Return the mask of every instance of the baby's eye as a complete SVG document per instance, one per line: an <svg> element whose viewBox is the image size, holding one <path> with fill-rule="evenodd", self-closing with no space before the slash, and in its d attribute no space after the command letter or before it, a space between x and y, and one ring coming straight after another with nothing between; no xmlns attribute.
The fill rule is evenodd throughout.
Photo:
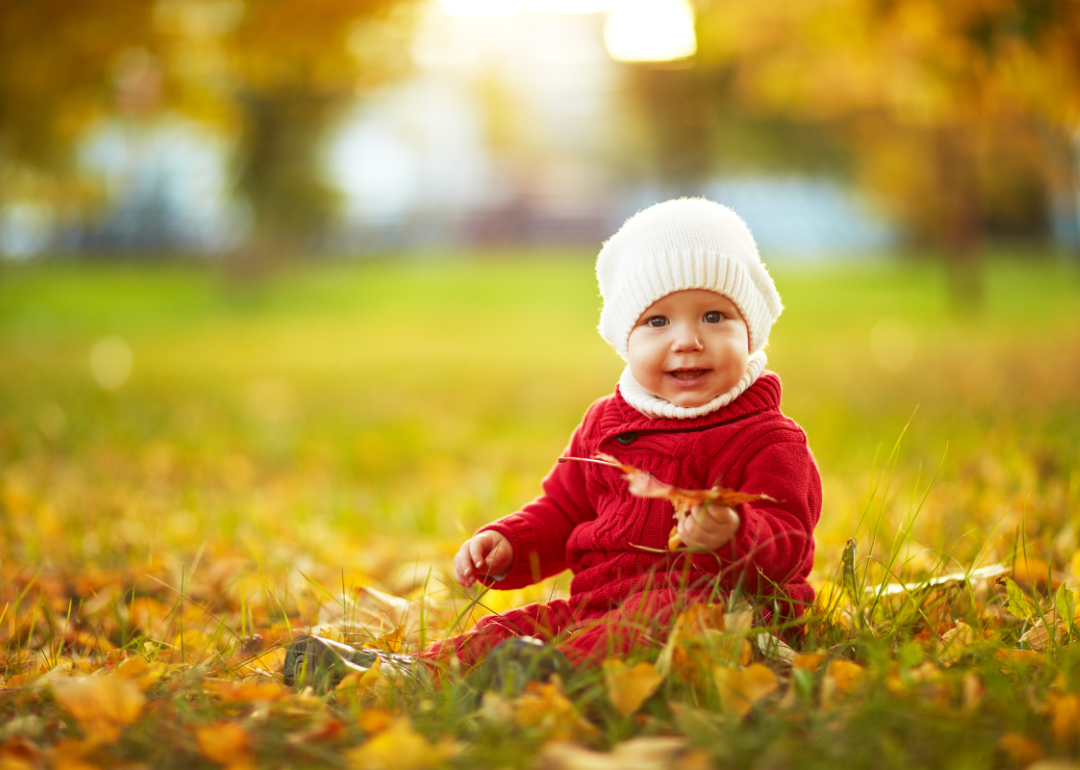
<svg viewBox="0 0 1080 770"><path fill-rule="evenodd" d="M667 325L669 322L667 318L663 316L654 316L647 319L646 324L651 327L656 328L660 328Z"/></svg>
<svg viewBox="0 0 1080 770"><path fill-rule="evenodd" d="M704 316L704 321L711 324L720 323L723 319L723 314L718 311L709 311Z"/></svg>

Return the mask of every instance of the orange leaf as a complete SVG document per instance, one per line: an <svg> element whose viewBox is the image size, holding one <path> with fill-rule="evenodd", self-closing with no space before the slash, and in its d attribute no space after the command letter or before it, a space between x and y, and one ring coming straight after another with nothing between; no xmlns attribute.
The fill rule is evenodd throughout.
<svg viewBox="0 0 1080 770"><path fill-rule="evenodd" d="M637 711L645 700L656 691L663 679L653 664L646 662L641 662L631 667L620 661L611 658L602 664L609 698L618 711L626 718Z"/></svg>
<svg viewBox="0 0 1080 770"><path fill-rule="evenodd" d="M1051 731L1056 741L1063 745L1072 743L1080 734L1080 696L1073 693L1068 693L1064 695L1049 694L1048 699L1048 704L1051 720Z"/></svg>
<svg viewBox="0 0 1080 770"><path fill-rule="evenodd" d="M543 731L549 740L579 740L589 738L597 734L597 729L581 715L571 701L561 693L561 684L557 678L550 683L531 682L524 693L516 699L514 716L517 725Z"/></svg>
<svg viewBox="0 0 1080 770"><path fill-rule="evenodd" d="M1006 753L1021 767L1025 767L1042 758L1043 753L1040 747L1032 740L1017 732L1010 732L1001 736L998 741L999 748Z"/></svg>
<svg viewBox="0 0 1080 770"><path fill-rule="evenodd" d="M250 750L250 738L243 726L235 722L220 722L194 728L196 746L203 756L219 764L232 767L249 765L253 762Z"/></svg>
<svg viewBox="0 0 1080 770"><path fill-rule="evenodd" d="M74 717L87 737L94 738L104 743L115 741L119 736L121 727L136 722L146 701L137 684L120 676L107 675L73 679L59 679L52 682L51 687L57 702Z"/></svg>
<svg viewBox="0 0 1080 770"><path fill-rule="evenodd" d="M273 702L285 698L287 694L285 690L275 682L269 681L248 681L236 682L218 679L205 679L203 685L205 691L214 695L223 702L228 703L259 702Z"/></svg>

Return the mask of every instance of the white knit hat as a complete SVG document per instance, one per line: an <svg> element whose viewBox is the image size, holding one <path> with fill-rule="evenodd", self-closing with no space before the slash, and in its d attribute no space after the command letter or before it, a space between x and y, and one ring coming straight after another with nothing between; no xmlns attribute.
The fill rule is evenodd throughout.
<svg viewBox="0 0 1080 770"><path fill-rule="evenodd" d="M597 259L596 271L603 303L599 326L600 335L611 344L622 358L628 359L628 339L639 317L654 302L673 292L690 289L706 289L722 294L735 303L748 327L750 354L760 353L766 345L771 327L782 310L781 300L773 282L760 259L752 234L740 217L728 207L702 198L682 198L653 205L633 216L604 245Z"/></svg>

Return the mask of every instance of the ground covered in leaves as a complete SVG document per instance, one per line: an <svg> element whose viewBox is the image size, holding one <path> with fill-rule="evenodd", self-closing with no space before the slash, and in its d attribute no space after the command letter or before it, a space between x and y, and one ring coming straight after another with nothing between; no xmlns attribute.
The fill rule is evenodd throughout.
<svg viewBox="0 0 1080 770"><path fill-rule="evenodd" d="M597 311L590 255L521 255L477 262L434 258L321 266L240 286L205 268L48 265L3 268L0 289L0 767L535 767L556 768L1065 767L1080 760L1080 644L1075 644L1080 553L1080 271L1050 259L993 263L982 315L960 319L949 314L941 276L928 264L773 270L787 308L773 332L769 364L784 380L784 410L805 427L822 472L825 500L813 582L820 595L797 650L785 645L740 602L697 608L679 619L666 646L521 692L475 694L448 668L436 682L404 680L379 667L326 693L283 685L283 644L303 631L404 652L467 627L484 614L565 593L565 576L522 591L481 593L452 586L450 559L468 532L529 500L587 404L611 390L621 366L594 331Z"/></svg>

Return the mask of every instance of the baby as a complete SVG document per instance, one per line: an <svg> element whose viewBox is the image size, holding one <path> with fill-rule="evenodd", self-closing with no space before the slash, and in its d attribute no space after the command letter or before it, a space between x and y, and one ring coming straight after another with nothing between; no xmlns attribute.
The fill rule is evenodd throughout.
<svg viewBox="0 0 1080 770"><path fill-rule="evenodd" d="M820 516L820 479L803 430L780 412L780 378L765 369L768 334L783 305L746 225L731 209L704 199L678 199L655 205L630 218L600 251L596 267L603 304L598 331L628 363L614 394L593 403L572 436L564 457L590 458L601 451L677 487L703 489L717 485L772 497L776 502L700 507L677 525L684 549L667 551L674 510L668 500L633 497L617 469L591 463L557 463L542 484L543 494L521 510L484 527L463 544L454 561L455 578L466 587L478 582L497 589L521 588L569 568L574 574L568 599L532 605L481 619L469 633L445 640L428 654L444 658L454 653L464 666L476 665L496 643L522 634L553 642L575 666L661 643L676 615L692 603L723 601L735 588L754 599L773 623L792 623L814 596L807 579L814 553L813 530Z"/></svg>
<svg viewBox="0 0 1080 770"><path fill-rule="evenodd" d="M456 658L465 669L478 665L497 644L521 636L552 643L571 665L590 664L662 643L678 613L694 603L723 601L736 589L754 600L763 619L793 630L814 593L806 579L811 569L821 497L819 474L802 429L780 412L780 378L765 370L767 337L783 306L746 225L732 210L704 199L678 199L652 206L629 220L601 249L596 266L603 306L598 330L628 364L614 393L592 404L572 436L564 457L591 458L601 451L679 488L704 489L717 485L774 499L735 506L710 505L698 508L677 525L683 549L667 550L674 511L669 500L633 496L617 468L585 462L557 463L542 483L543 494L517 512L484 527L462 545L454 561L455 578L466 587L478 581L495 589L518 589L570 568L573 574L569 597L484 617L469 632L443 640L419 658L444 663ZM297 639L286 663L287 677L306 666L304 657L324 656L323 647Z"/></svg>

